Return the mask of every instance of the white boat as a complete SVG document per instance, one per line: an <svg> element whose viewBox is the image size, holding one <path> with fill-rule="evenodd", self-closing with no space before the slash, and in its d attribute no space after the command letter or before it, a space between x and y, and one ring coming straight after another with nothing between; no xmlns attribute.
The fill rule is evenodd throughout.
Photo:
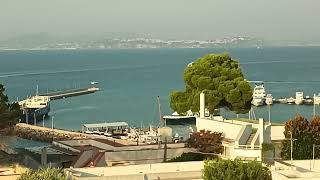
<svg viewBox="0 0 320 180"><path fill-rule="evenodd" d="M303 104L304 100L304 93L302 92L296 92L295 104L299 105L302 104Z"/></svg>
<svg viewBox="0 0 320 180"><path fill-rule="evenodd" d="M35 95L37 96L33 96L25 100L18 102L18 104L20 105L20 109L23 111L23 121L25 121L29 123L34 122L34 121L39 119L43 120L45 118L43 117L48 117L48 113L50 112L50 98L47 96L41 96Z"/></svg>
<svg viewBox="0 0 320 180"><path fill-rule="evenodd" d="M294 104L295 103L295 99L292 97L291 97L287 99L287 103L290 104Z"/></svg>
<svg viewBox="0 0 320 180"><path fill-rule="evenodd" d="M257 83L259 82L255 83L255 86L253 92L253 97L252 104L255 106L260 106L264 105L266 97L266 93L264 85L264 83L263 82Z"/></svg>
<svg viewBox="0 0 320 180"><path fill-rule="evenodd" d="M315 105L320 105L320 94L317 95L315 94L314 93L313 102Z"/></svg>
<svg viewBox="0 0 320 180"><path fill-rule="evenodd" d="M272 105L273 103L273 99L272 94L267 94L265 102L267 105Z"/></svg>

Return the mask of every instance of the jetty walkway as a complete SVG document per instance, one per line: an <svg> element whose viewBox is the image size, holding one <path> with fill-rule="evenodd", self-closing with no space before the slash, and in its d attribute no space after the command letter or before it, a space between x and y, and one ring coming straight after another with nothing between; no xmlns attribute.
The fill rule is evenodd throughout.
<svg viewBox="0 0 320 180"><path fill-rule="evenodd" d="M47 96L52 100L60 99L69 97L78 96L86 94L94 93L100 90L98 87L89 87L85 88L73 89L69 90L61 91L52 92L41 94L41 96Z"/></svg>

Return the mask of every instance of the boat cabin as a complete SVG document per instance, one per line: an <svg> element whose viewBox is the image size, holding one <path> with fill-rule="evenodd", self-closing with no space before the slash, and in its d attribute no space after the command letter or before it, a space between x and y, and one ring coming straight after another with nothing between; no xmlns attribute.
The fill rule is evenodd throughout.
<svg viewBox="0 0 320 180"><path fill-rule="evenodd" d="M83 124L81 125L81 129L82 133L93 134L99 134L104 135L102 134L118 135L122 135L126 133L128 129L128 124L125 122L113 122L111 123L105 123L87 124Z"/></svg>

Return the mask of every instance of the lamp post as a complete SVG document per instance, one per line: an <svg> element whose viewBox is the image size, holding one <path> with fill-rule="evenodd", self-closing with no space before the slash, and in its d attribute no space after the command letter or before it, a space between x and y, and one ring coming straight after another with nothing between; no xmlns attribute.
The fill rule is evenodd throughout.
<svg viewBox="0 0 320 180"><path fill-rule="evenodd" d="M291 146L291 169L293 166L293 141L297 140L298 139L293 139L292 135L292 131L290 131L291 137L290 136Z"/></svg>
<svg viewBox="0 0 320 180"><path fill-rule="evenodd" d="M52 123L52 130L54 127L54 117L53 115L51 119Z"/></svg>
<svg viewBox="0 0 320 180"><path fill-rule="evenodd" d="M43 115L42 120L42 124L44 128L44 123L45 115Z"/></svg>
<svg viewBox="0 0 320 180"><path fill-rule="evenodd" d="M36 113L37 111L38 110L34 111L33 116L34 114L34 125L36 126L37 121L36 118Z"/></svg>
<svg viewBox="0 0 320 180"><path fill-rule="evenodd" d="M268 105L268 112L269 124L271 123L271 105Z"/></svg>
<svg viewBox="0 0 320 180"><path fill-rule="evenodd" d="M28 124L28 114L27 110L25 110L26 116L26 124Z"/></svg>
<svg viewBox="0 0 320 180"><path fill-rule="evenodd" d="M315 147L320 147L320 145L317 145L313 144L313 169L315 165Z"/></svg>

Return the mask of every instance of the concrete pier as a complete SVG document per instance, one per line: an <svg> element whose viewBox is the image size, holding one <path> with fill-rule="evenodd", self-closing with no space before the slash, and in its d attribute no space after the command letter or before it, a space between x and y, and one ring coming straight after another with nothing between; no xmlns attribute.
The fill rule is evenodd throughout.
<svg viewBox="0 0 320 180"><path fill-rule="evenodd" d="M47 96L52 100L60 99L69 97L78 96L86 94L94 93L100 90L98 87L87 87L89 88L84 88L76 89L61 91L53 92L42 94L40 95L43 96Z"/></svg>

